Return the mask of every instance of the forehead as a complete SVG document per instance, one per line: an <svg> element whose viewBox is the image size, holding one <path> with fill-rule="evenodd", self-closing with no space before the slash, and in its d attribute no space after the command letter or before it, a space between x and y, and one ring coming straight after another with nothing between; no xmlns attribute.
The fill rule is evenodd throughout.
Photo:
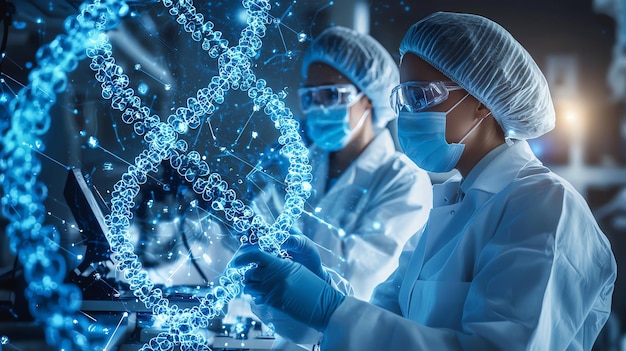
<svg viewBox="0 0 626 351"><path fill-rule="evenodd" d="M352 82L348 79L339 71L333 67L327 64L319 62L314 62L309 65L307 72L307 77L305 82L305 86L310 87L315 86L337 84L352 84Z"/></svg>
<svg viewBox="0 0 626 351"><path fill-rule="evenodd" d="M414 54L409 52L403 56L400 65L400 83L410 81L449 81L450 79L431 65Z"/></svg>

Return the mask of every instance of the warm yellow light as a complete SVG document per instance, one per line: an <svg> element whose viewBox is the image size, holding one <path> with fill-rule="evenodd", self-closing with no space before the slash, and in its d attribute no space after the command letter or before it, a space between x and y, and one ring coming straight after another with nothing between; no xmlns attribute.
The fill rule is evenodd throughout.
<svg viewBox="0 0 626 351"><path fill-rule="evenodd" d="M580 123L580 117L578 113L574 110L568 110L567 112L566 110L565 116L564 116L568 123Z"/></svg>

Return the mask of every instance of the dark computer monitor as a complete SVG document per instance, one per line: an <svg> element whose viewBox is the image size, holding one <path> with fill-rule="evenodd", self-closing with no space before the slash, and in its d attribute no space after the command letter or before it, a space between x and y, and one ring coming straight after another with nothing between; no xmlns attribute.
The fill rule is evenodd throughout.
<svg viewBox="0 0 626 351"><path fill-rule="evenodd" d="M64 190L64 196L68 206L69 206L86 246L86 251L83 260L75 270L76 275L81 275L88 269L90 265L99 263L110 259L110 248L105 235L107 228L105 221L103 212L79 168L69 170Z"/></svg>

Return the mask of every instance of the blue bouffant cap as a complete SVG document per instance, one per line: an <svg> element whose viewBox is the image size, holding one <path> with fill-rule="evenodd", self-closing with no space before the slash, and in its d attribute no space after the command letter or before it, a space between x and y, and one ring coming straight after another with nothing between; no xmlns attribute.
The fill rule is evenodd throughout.
<svg viewBox="0 0 626 351"><path fill-rule="evenodd" d="M378 42L370 36L345 27L333 26L325 30L312 42L303 58L302 74L305 78L309 67L312 63L319 62L324 63L338 70L372 101L374 126L378 129L384 128L388 122L395 118L395 114L389 105L389 97L394 86L399 83L399 74L398 65L387 50Z"/></svg>
<svg viewBox="0 0 626 351"><path fill-rule="evenodd" d="M442 12L437 12L414 24L405 35L400 46L400 54L413 53L443 73L490 109L493 115L504 131L507 138L518 139L530 139L538 137L552 130L555 124L555 112L546 79L531 56L511 34L498 24L486 18L477 15Z"/></svg>

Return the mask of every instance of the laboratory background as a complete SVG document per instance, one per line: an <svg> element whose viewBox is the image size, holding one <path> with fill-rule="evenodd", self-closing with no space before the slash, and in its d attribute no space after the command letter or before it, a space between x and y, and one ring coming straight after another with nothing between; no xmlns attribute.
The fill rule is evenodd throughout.
<svg viewBox="0 0 626 351"><path fill-rule="evenodd" d="M540 0L510 1L490 0L388 1L372 0L299 1L95 0L0 0L1 53L0 68L1 193L3 214L0 218L0 350L84 349L89 350L170 350L176 345L208 345L214 350L271 350L275 341L271 328L254 319L244 300L231 298L241 286L226 265L242 241L254 240L240 233L248 227L241 214L250 217L247 205L266 184L283 184L289 169L300 177L301 157L284 158L301 152L310 142L302 132L297 90L303 85L300 70L302 57L312 39L330 25L343 25L374 36L399 63L398 46L408 27L435 10L481 14L503 25L530 52L548 80L556 111L556 129L529 143L538 158L571 183L586 199L613 248L619 271L626 261L626 0ZM626 350L626 280L618 273L613 300L613 312L594 350ZM114 211L129 230L114 243L107 240L105 218ZM32 131L13 127L15 113L28 120L33 111L45 111ZM131 279L111 261L124 255L131 266L143 267ZM296 210L270 223L251 223L271 233L276 223L292 220L299 215ZM166 155L154 151L162 136L176 151ZM171 126L175 133L152 133L159 121ZM196 179L204 177L212 192L195 189ZM453 174L430 174L432 183L441 183ZM129 180L129 170L144 176L140 181ZM188 333L184 328L203 329L203 333ZM23 213L38 214L29 223ZM158 285L161 296L149 295ZM24 289L33 281L40 289ZM146 295L147 306L134 291ZM96 23L89 33L84 23ZM229 51L229 61L219 54Z"/></svg>

